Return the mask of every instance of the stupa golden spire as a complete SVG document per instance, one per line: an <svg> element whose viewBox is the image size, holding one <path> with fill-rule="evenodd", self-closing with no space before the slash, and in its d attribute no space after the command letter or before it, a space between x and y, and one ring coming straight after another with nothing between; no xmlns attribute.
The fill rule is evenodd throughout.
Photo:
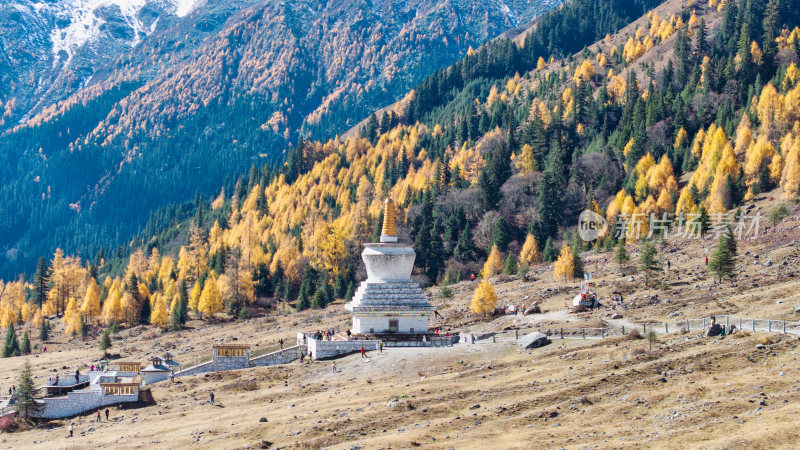
<svg viewBox="0 0 800 450"><path fill-rule="evenodd" d="M387 198L384 203L384 210L383 225L380 240L382 242L397 242L395 222L395 211L393 201L389 198Z"/></svg>

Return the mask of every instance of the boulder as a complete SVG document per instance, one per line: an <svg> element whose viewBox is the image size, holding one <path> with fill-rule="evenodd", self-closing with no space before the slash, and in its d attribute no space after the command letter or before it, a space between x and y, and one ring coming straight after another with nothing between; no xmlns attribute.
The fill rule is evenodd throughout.
<svg viewBox="0 0 800 450"><path fill-rule="evenodd" d="M538 332L534 332L524 336L516 341L518 346L527 349L534 348L538 348L547 345L552 341L548 338L545 334Z"/></svg>
<svg viewBox="0 0 800 450"><path fill-rule="evenodd" d="M526 311L526 314L539 314L541 313L541 309L538 303L539 302L534 301Z"/></svg>
<svg viewBox="0 0 800 450"><path fill-rule="evenodd" d="M794 311L794 312L800 314L800 304L796 305L795 304Z"/></svg>
<svg viewBox="0 0 800 450"><path fill-rule="evenodd" d="M723 330L722 331L722 326L719 324L715 324L711 326L707 332L707 336L711 337L721 335Z"/></svg>

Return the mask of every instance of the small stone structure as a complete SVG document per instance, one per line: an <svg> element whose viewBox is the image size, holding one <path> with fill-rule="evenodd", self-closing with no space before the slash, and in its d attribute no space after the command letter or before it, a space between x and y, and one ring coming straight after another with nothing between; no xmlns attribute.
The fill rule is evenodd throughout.
<svg viewBox="0 0 800 450"><path fill-rule="evenodd" d="M128 383L103 383L84 390L69 392L66 397L44 398L36 401L40 406L37 417L48 419L54 419L74 416L90 410L115 404L131 402L135 402L139 400L140 387L138 382L130 382Z"/></svg>
<svg viewBox="0 0 800 450"><path fill-rule="evenodd" d="M193 375L201 373L225 371L242 369L250 367L249 358L250 345L233 344L235 345L213 345L213 359L208 361L175 373L175 377L182 376Z"/></svg>

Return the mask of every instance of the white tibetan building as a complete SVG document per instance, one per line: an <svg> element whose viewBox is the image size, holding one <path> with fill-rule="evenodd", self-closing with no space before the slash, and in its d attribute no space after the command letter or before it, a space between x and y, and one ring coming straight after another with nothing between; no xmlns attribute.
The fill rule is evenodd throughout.
<svg viewBox="0 0 800 450"><path fill-rule="evenodd" d="M379 335L384 334L428 334L428 320L435 307L429 304L419 285L410 279L416 255L412 247L398 243L396 234L394 204L388 198L385 202L383 227L379 243L367 243L361 255L365 265L368 278L362 283L351 301L344 306L353 316L352 333L357 334Z"/></svg>

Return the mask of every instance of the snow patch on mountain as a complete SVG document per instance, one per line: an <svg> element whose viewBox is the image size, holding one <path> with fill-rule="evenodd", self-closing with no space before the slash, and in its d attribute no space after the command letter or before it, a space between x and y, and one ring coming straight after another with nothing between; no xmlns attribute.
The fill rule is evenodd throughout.
<svg viewBox="0 0 800 450"><path fill-rule="evenodd" d="M83 46L97 41L105 31L116 30L115 37L126 40L132 48L141 41L141 36L152 33L155 29L155 24L145 25L139 18L139 12L149 4L156 3L163 7L166 12L182 17L190 13L197 7L201 0L63 0L57 3L39 2L32 5L38 14L54 17L57 24L50 33L55 66L63 58L69 60Z"/></svg>

